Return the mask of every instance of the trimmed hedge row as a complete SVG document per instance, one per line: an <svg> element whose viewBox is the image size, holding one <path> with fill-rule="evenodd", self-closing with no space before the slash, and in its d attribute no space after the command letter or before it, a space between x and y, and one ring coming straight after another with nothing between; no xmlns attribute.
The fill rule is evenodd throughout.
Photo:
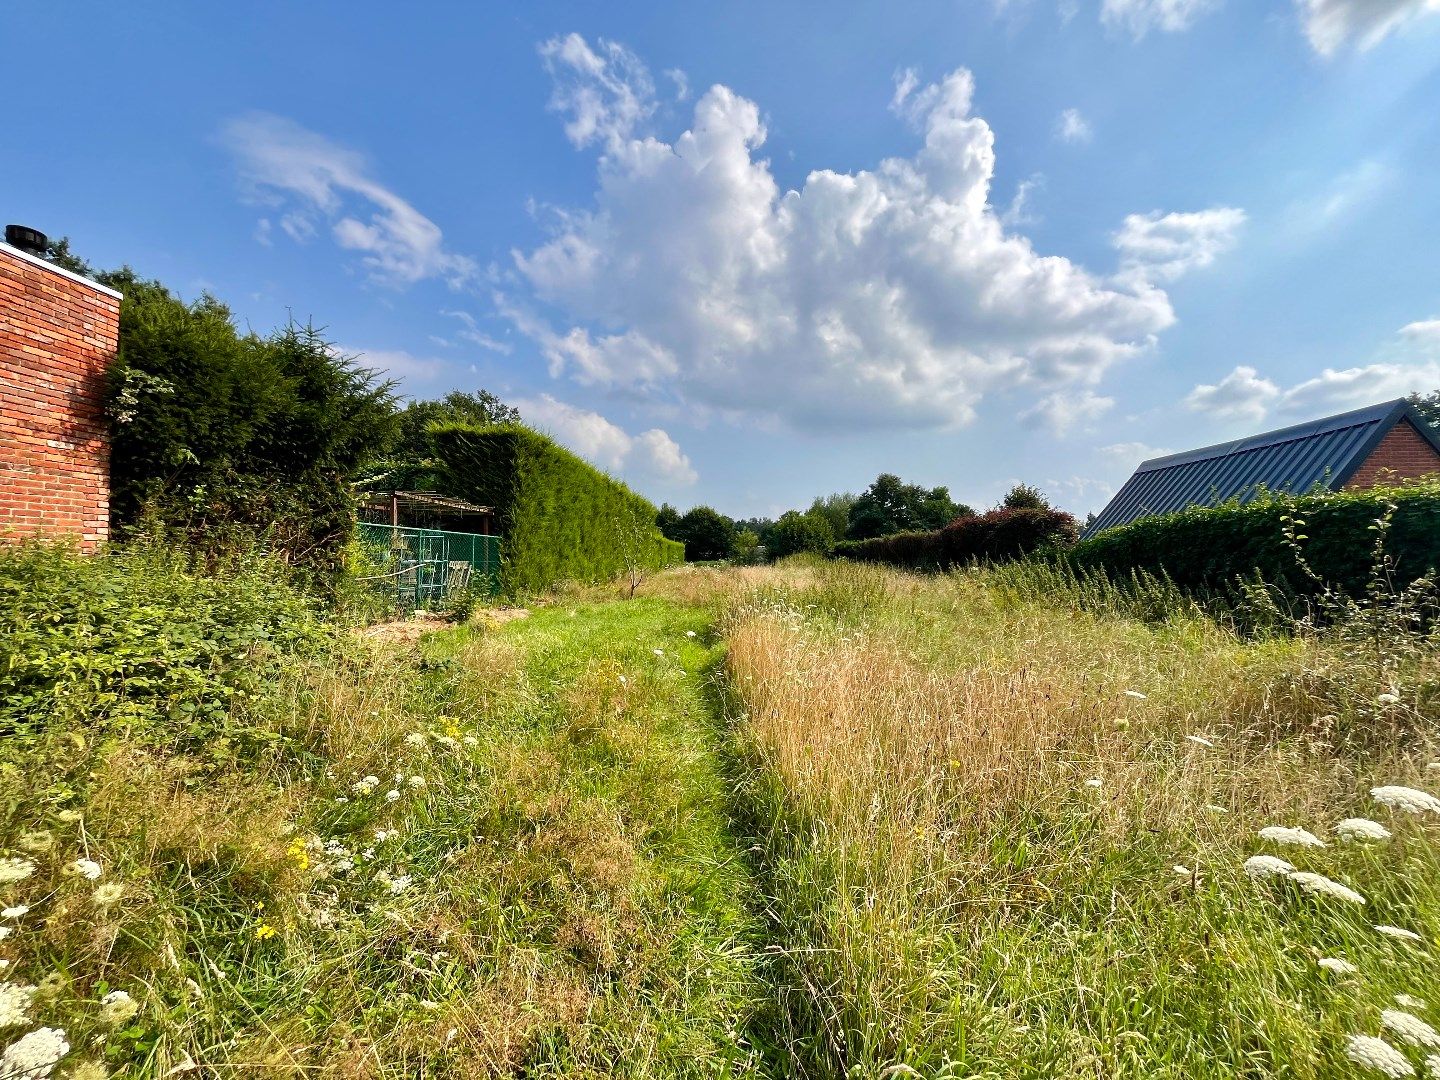
<svg viewBox="0 0 1440 1080"><path fill-rule="evenodd" d="M939 531L899 533L869 540L840 542L832 550L832 555L853 560L883 563L913 570L932 571L973 562L1000 562L1014 560L1045 548L1067 547L1075 542L1079 527L1071 514L1052 509L1028 508L1005 509L1001 508L979 515L958 518Z"/></svg>
<svg viewBox="0 0 1440 1080"><path fill-rule="evenodd" d="M544 436L521 426L473 427L454 425L433 428L434 445L451 492L494 509L502 538L501 587L507 593L545 590L563 581L603 582L628 569L631 560L650 571L684 562L684 544L664 538L655 526L656 509L652 504Z"/></svg>
<svg viewBox="0 0 1440 1080"><path fill-rule="evenodd" d="M1379 521L1394 507L1384 545L1399 587L1440 566L1440 484L1429 482L1411 486L1295 496L1272 496L1242 505L1233 503L1212 507L1193 507L1173 514L1151 517L1106 530L1080 543L1066 557L1075 570L1102 570L1113 576L1128 576L1135 570L1166 574L1180 589L1194 595L1223 595L1232 592L1240 579L1257 577L1293 596L1314 595L1321 587L1305 573L1285 536L1286 516L1295 520L1294 532L1304 559L1322 581L1355 597L1363 595L1371 578Z"/></svg>

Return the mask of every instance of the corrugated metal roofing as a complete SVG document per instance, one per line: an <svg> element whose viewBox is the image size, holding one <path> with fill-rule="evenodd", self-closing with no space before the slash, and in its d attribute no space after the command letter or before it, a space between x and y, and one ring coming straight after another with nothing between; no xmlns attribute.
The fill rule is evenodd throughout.
<svg viewBox="0 0 1440 1080"><path fill-rule="evenodd" d="M1327 418L1200 449L1146 460L1084 532L1085 536L1147 516L1176 511L1195 505L1213 505L1235 498L1249 502L1261 488L1277 492L1303 493L1319 486L1329 490L1342 486L1395 424L1407 416L1426 438L1435 443L1426 424L1403 398Z"/></svg>

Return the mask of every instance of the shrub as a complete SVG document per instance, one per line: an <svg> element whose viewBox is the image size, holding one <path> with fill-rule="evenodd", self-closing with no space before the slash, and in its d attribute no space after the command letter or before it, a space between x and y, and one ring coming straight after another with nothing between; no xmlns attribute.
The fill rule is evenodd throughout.
<svg viewBox="0 0 1440 1080"><path fill-rule="evenodd" d="M325 635L308 602L285 583L276 566L258 560L238 563L209 576L193 573L182 558L158 549L116 549L106 556L86 559L59 545L29 544L0 550L0 732L7 736L42 734L54 726L80 720L89 734L122 727L142 731L152 727L157 738L176 748L202 748L210 758L241 752L245 738L230 728L231 705L258 692L272 679L286 654L321 642Z"/></svg>
<svg viewBox="0 0 1440 1080"><path fill-rule="evenodd" d="M1374 542L1378 532L1385 528L1385 573L1401 588L1440 565L1440 483L1430 482L1405 487L1292 496L1273 495L1244 504L1231 503L1215 507L1193 507L1173 514L1150 517L1101 532L1077 545L1067 558L1079 570L1102 570L1119 578L1138 570L1165 575L1189 595L1228 597L1239 594L1242 580L1263 579L1279 596L1315 597L1327 586L1351 597L1363 597L1373 582Z"/></svg>
<svg viewBox="0 0 1440 1080"><path fill-rule="evenodd" d="M1037 507L995 509L979 516L958 518L941 530L939 544L942 561L948 566L971 562L1003 562L1018 559L1047 547L1067 547L1074 544L1078 535L1078 524L1073 516L1063 511Z"/></svg>
<svg viewBox="0 0 1440 1080"><path fill-rule="evenodd" d="M503 542L501 586L508 593L546 590L563 581L595 582L609 579L625 571L653 570L683 562L684 544L664 538L655 527L656 508L626 487L534 431L515 425L482 428L453 425L434 428L432 436L448 490L494 509Z"/></svg>

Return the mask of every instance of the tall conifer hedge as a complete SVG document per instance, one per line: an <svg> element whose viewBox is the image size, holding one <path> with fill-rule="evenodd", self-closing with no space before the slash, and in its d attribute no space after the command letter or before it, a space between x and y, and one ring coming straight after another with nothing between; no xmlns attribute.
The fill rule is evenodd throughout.
<svg viewBox="0 0 1440 1080"><path fill-rule="evenodd" d="M434 444L446 478L446 490L495 510L503 548L502 587L508 593L543 590L563 581L604 581L629 569L632 562L650 571L684 562L684 544L664 538L655 525L657 509L646 500L542 435L523 427L508 425L484 428L450 425L433 428Z"/></svg>

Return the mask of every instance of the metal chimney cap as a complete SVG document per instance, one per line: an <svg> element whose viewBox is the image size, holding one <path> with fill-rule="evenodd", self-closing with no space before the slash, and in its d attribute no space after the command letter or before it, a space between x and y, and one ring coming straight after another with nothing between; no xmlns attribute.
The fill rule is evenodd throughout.
<svg viewBox="0 0 1440 1080"><path fill-rule="evenodd" d="M47 249L48 238L45 234L35 229L21 225L12 224L5 227L5 242L11 246L32 255L43 256Z"/></svg>

